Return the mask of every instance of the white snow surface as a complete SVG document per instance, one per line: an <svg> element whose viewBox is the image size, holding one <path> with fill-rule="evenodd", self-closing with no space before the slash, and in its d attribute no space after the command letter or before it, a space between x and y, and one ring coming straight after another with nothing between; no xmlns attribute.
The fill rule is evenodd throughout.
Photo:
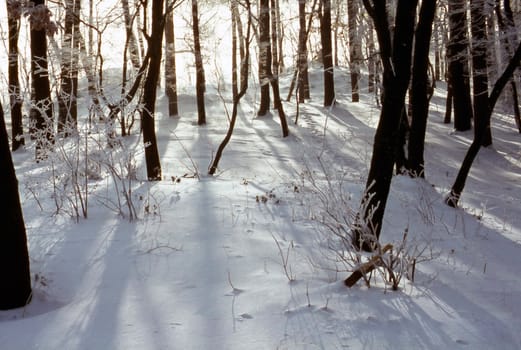
<svg viewBox="0 0 521 350"><path fill-rule="evenodd" d="M509 108L498 108L492 119L494 146L480 151L469 176L459 208L453 209L443 204L472 138L472 132L454 133L450 124L443 124L445 88L440 82L431 103L426 142L426 180L394 176L380 241L398 244L407 228L410 247L425 248L417 263L414 282L404 278L398 291L392 291L377 274L369 289L362 281L348 289L342 282L351 273L341 264L332 264L336 254L323 243L329 232L320 223L325 204L317 189L347 196L345 212L358 209L370 162L374 133L380 111L364 82L360 103L351 103L348 72L341 68L335 70L337 103L333 108L322 108L322 74L319 68L311 70L312 99L300 105L299 121L295 126L296 102L283 102L290 125L290 136L283 139L276 110L264 117L255 116L259 91L254 80L245 99L241 103L236 128L214 177L205 174L228 126L226 114L208 67L209 84L206 100L208 125L198 126L192 77L180 83L180 117L168 117L165 96L158 95L156 127L164 180L147 183L141 137L137 132L122 141L136 158L137 174L131 183L138 219L130 221L105 203L117 200L111 177L104 171L89 182L88 218L77 221L63 210L56 214L52 183L48 178L52 160L34 164L32 147L14 153L27 230L34 293L32 302L24 308L0 312L0 350L100 349L521 349L521 205L521 141ZM224 68L222 92L230 111L230 77ZM292 73L281 74L281 92L286 94ZM79 106L88 106L88 96L84 92Z"/></svg>

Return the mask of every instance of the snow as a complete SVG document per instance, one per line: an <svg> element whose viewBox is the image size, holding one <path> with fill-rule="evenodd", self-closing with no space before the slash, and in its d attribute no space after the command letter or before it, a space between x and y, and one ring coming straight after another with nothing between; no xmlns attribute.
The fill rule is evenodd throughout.
<svg viewBox="0 0 521 350"><path fill-rule="evenodd" d="M166 116L166 97L159 95L156 121L164 181L147 183L140 137L137 133L123 140L137 162L137 178L131 181L138 219L131 221L115 212L116 206L105 203L117 200L114 183L105 170L89 182L88 218L77 221L66 212L67 204L57 213L50 174L52 161L34 164L32 147L14 153L28 236L34 292L33 301L23 309L0 312L0 348L5 349L314 349L521 349L521 280L518 273L521 260L521 144L510 112L499 108L493 119L494 147L481 150L470 174L458 210L442 204L472 138L472 132L456 133L443 121L445 88L440 82L431 104L425 155L427 180L394 176L381 237L382 242L400 242L407 228L410 246L424 249L416 268L414 283L404 278L395 292L377 276L369 288L361 281L349 289L342 282L350 274L342 264L333 265L334 252L324 246L329 233L320 223L325 204L338 205L333 196L343 196L346 207L335 207L339 212L357 209L369 166L373 135L380 111L372 95L363 90L360 103L350 103L348 75L342 67L335 70L337 105L330 109L322 107L320 69L313 68L312 100L300 105L299 125L294 125L295 102L284 103L291 127L289 138L282 138L277 112L264 117L255 117L258 88L253 85L241 105L235 132L223 155L216 177L205 173L228 127L222 101L211 83L206 96L207 126L196 126L195 90L183 79L179 119ZM288 91L290 72L281 76L281 92ZM323 189L331 202L323 201L316 190ZM223 94L228 97L231 90L228 84ZM335 190L327 192L328 180Z"/></svg>

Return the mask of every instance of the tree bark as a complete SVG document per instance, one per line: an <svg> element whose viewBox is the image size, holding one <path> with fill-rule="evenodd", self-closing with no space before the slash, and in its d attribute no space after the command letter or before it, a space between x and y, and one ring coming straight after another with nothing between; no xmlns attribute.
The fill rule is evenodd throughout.
<svg viewBox="0 0 521 350"><path fill-rule="evenodd" d="M324 106L328 107L333 105L335 101L334 72L332 50L331 25L331 0L322 0L322 11L320 31L321 35L322 51L322 57L324 73L323 72L324 80Z"/></svg>
<svg viewBox="0 0 521 350"><path fill-rule="evenodd" d="M232 113L229 126L225 137L218 148L214 159L210 165L208 175L214 175L218 168L219 163L225 148L231 139L234 129L237 117L239 104L241 99L245 94L247 90L247 85L241 85L240 90L233 94L233 102ZM251 13L249 0L246 0L246 4L248 11L247 33L245 38L242 37L242 30L239 34L240 40L244 40L244 44L242 45L244 57L240 61L241 66L239 70L241 74L240 80L243 81L243 74L248 75L249 68L249 48L251 25ZM232 0L231 9L233 19L235 16L235 22L239 23L241 19L237 18L238 14L236 0ZM232 57L236 57L237 54L235 45L232 49ZM235 71L237 71L237 65L236 67L237 60L233 59L234 64L231 68Z"/></svg>
<svg viewBox="0 0 521 350"><path fill-rule="evenodd" d="M362 62L361 39L360 33L358 33L358 27L357 23L358 19L357 12L360 5L359 0L348 0L347 13L348 11L348 30L349 42L350 64L351 90L352 102L359 102L359 87L360 65L361 60Z"/></svg>
<svg viewBox="0 0 521 350"><path fill-rule="evenodd" d="M483 138L487 132L486 127L488 123L485 121L478 124L480 129L478 131L466 154L454 183L449 194L445 200L446 204L452 207L457 207L469 173L473 162L483 144ZM503 89L511 78L514 72L520 64L521 58L521 44L519 44L513 56L510 60L509 63L499 78L495 83L487 102L487 113L483 116L487 119L490 120L492 114L496 103Z"/></svg>
<svg viewBox="0 0 521 350"><path fill-rule="evenodd" d="M198 115L198 125L202 125L206 124L205 99L204 95L206 91L205 82L205 75L203 63L202 56L200 41L199 25L198 4L198 0L192 0L192 20L194 43L195 66L196 68L196 92Z"/></svg>
<svg viewBox="0 0 521 350"><path fill-rule="evenodd" d="M149 181L158 181L162 179L161 167L158 148L156 137L154 119L157 87L159 79L162 51L162 40L165 20L163 11L164 9L164 4L163 0L152 0L152 16L151 33L148 39L148 53L150 57L147 74L144 83L144 87L142 101L143 108L142 117L142 122L143 140L145 148L145 157L147 172L147 177Z"/></svg>
<svg viewBox="0 0 521 350"><path fill-rule="evenodd" d="M436 6L436 0L422 2L420 10L419 21L416 28L414 43L414 58L412 72L412 86L410 90L412 107L411 124L408 146L408 169L411 175L415 176L424 177L425 166L424 165L424 148L430 96L432 96L432 91L428 91L429 87L428 79L429 59L429 51L432 32L432 27Z"/></svg>
<svg viewBox="0 0 521 350"><path fill-rule="evenodd" d="M472 55L472 70L473 92L474 129L475 139L478 133L484 132L482 136L482 146L486 147L492 145L492 139L490 125L490 118L487 118L488 88L487 55L487 43L486 24L484 10L485 3L484 0L471 0L470 2L472 43L471 47ZM480 123L486 123L482 127Z"/></svg>
<svg viewBox="0 0 521 350"><path fill-rule="evenodd" d="M167 7L165 29L165 40L166 44L165 53L165 90L168 100L168 111L170 117L178 116L179 113L178 108L177 83L175 48L174 14L173 9L168 9L168 2Z"/></svg>
<svg viewBox="0 0 521 350"><path fill-rule="evenodd" d="M48 70L46 30L49 23L36 19L30 22L31 62L31 87L32 89L30 119L34 126L32 133L36 140L36 146L35 157L37 161L47 157L47 153L53 144L54 136L53 110L50 90L50 86ZM49 11L45 6L44 0L34 0L35 7L40 6L46 10L44 11Z"/></svg>
<svg viewBox="0 0 521 350"><path fill-rule="evenodd" d="M268 113L270 101L270 93L269 95L270 83L268 73L272 64L271 53L270 34L269 0L260 0L259 7L260 5L259 24L259 65L260 97L260 102L259 109L257 113L258 116L263 116Z"/></svg>
<svg viewBox="0 0 521 350"><path fill-rule="evenodd" d="M448 84L451 86L453 94L454 118L454 126L457 131L466 131L471 129L472 111L472 103L470 93L470 88L468 68L468 47L467 28L465 0L449 0L449 14L450 37L447 49L447 53L449 64Z"/></svg>
<svg viewBox="0 0 521 350"><path fill-rule="evenodd" d="M57 130L60 136L67 137L72 133L77 131L77 92L78 70L78 44L73 33L79 28L75 24L80 22L76 17L79 13L79 0L67 0L65 3L65 25L62 43L61 72L60 81L61 79L60 91L58 97L58 119Z"/></svg>
<svg viewBox="0 0 521 350"><path fill-rule="evenodd" d="M398 0L396 14L394 35L392 41L386 5L383 1L371 4L369 0L363 0L364 5L373 19L377 33L380 49L381 59L384 67L383 90L383 103L379 121L374 138L373 152L366 186L361 204L361 212L357 215L358 219L352 236L354 247L368 251L374 250L376 242L379 238L382 226L384 213L392 178L396 155L396 147L406 92L409 84L413 35L416 15L417 0Z"/></svg>
<svg viewBox="0 0 521 350"><path fill-rule="evenodd" d="M309 80L308 73L308 59L307 42L308 32L306 24L306 11L305 0L299 0L299 33L298 56L298 94L299 102L303 103L305 100L310 98ZM312 13L310 16L313 17Z"/></svg>
<svg viewBox="0 0 521 350"><path fill-rule="evenodd" d="M0 196L4 205L0 213L0 220L3 226L0 232L0 274L2 278L2 286L0 290L0 310L4 310L22 307L29 303L32 295L29 254L28 253L26 232L21 204L18 189L18 183L10 151L2 105L0 103L0 167L3 171L0 171Z"/></svg>
<svg viewBox="0 0 521 350"><path fill-rule="evenodd" d="M134 33L133 26L134 19L135 15L131 16L130 12L130 8L128 0L122 0L122 7L124 16L125 24L127 39L129 44L130 60L134 69L138 71L140 66L141 66L139 49L136 37Z"/></svg>
<svg viewBox="0 0 521 350"><path fill-rule="evenodd" d="M9 58L8 75L9 87L8 89L10 101L11 119L11 130L12 142L11 146L13 151L15 151L25 144L23 133L22 106L23 98L20 92L19 71L19 66L18 62L19 58L18 42L20 27L20 15L14 7L15 3L7 1L8 29L8 42Z"/></svg>

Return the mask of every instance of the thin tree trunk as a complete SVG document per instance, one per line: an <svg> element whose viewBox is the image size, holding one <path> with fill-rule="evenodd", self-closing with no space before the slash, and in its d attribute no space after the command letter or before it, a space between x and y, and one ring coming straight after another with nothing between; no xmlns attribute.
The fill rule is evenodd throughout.
<svg viewBox="0 0 521 350"><path fill-rule="evenodd" d="M457 207L469 173L474 160L483 144L483 138L485 137L487 130L487 126L489 123L485 120L477 125L479 129L466 154L454 183L449 194L445 200L446 204L452 207ZM517 67L519 67L521 59L521 43L515 51L514 56L510 59L509 63L495 84L488 99L486 114L483 116L490 121L495 105L503 89L510 79Z"/></svg>
<svg viewBox="0 0 521 350"><path fill-rule="evenodd" d="M3 203L3 208L0 212L0 220L3 226L0 232L0 274L2 278L2 286L0 290L0 310L12 309L22 307L30 302L32 294L29 258L25 225L19 194L18 183L10 151L2 105L0 103L0 167L3 171L0 171L0 197Z"/></svg>
<svg viewBox="0 0 521 350"><path fill-rule="evenodd" d="M270 0L270 9L271 31L272 65L271 69L273 75L278 76L279 72L279 55L282 55L282 52L279 53L278 49L277 26L278 28L277 21L278 23L277 12L277 6L278 0ZM274 108L278 108L275 105Z"/></svg>
<svg viewBox="0 0 521 350"><path fill-rule="evenodd" d="M444 119L444 123L447 124L451 123L452 112L453 96L452 90L453 90L452 86L449 84L447 84L447 92L445 108L446 108L445 113Z"/></svg>
<svg viewBox="0 0 521 350"><path fill-rule="evenodd" d="M357 12L360 5L359 0L348 0L347 11L348 9L348 26L349 46L350 60L351 90L352 102L359 102L359 86L360 64L362 59L361 44L361 37L358 32L357 17Z"/></svg>
<svg viewBox="0 0 521 350"><path fill-rule="evenodd" d="M271 46L269 32L270 34L269 4L269 0L260 0L259 29L259 70L260 92L261 93L259 109L257 113L258 116L263 116L267 114L269 109L270 97L269 93L270 83L268 75L268 70L271 70Z"/></svg>
<svg viewBox="0 0 521 350"><path fill-rule="evenodd" d="M482 146L486 147L492 145L492 139L490 125L490 118L487 118L488 88L487 55L487 45L486 24L484 10L485 3L484 0L470 0L472 44L472 63L473 95L473 106L475 127L474 129L475 137L484 130L484 135L482 135ZM481 126L480 123L485 123L485 126Z"/></svg>
<svg viewBox="0 0 521 350"><path fill-rule="evenodd" d="M225 148L231 139L236 121L238 112L238 107L241 99L245 94L247 90L247 85L241 85L240 90L235 94L233 96L233 104L232 113L229 126L225 137L218 148L214 159L210 165L208 175L214 175L218 168L219 163ZM248 16L247 33L245 38L242 38L241 32L239 35L240 40L244 40L244 44L242 45L244 52L244 58L241 57L241 65L240 70L241 74L240 80L242 81L244 77L242 75L244 74L248 75L249 59L249 48L251 25L251 17L252 17L249 0L246 0L246 3L248 11ZM238 11L235 11L237 6L236 0L232 0L231 10L232 14L232 18L239 15ZM232 70L237 71L236 60L235 58L232 62L233 62ZM232 57L236 57L237 54L235 45L232 49ZM241 22L236 17L235 22Z"/></svg>
<svg viewBox="0 0 521 350"><path fill-rule="evenodd" d="M30 22L31 62L31 85L32 89L30 119L34 126L33 135L36 140L36 146L35 157L37 161L47 157L47 153L53 144L54 134L53 112L48 71L47 48L46 27L48 23L36 19ZM34 0L34 6L40 5L45 6L44 0Z"/></svg>
<svg viewBox="0 0 521 350"><path fill-rule="evenodd" d="M200 41L199 26L198 4L198 0L192 0L192 20L194 43L195 66L196 68L196 93L197 97L198 119L198 125L202 125L206 124L205 99L204 95L206 90L205 83L205 75L202 57Z"/></svg>
<svg viewBox="0 0 521 350"><path fill-rule="evenodd" d="M276 8L275 10L277 21L276 20L277 26L276 30L277 34L277 38L278 52L279 62L278 60L279 72L277 74L282 72L285 68L284 57L283 45L284 33L281 17L280 10L280 2L279 0L275 0L275 4Z"/></svg>
<svg viewBox="0 0 521 350"><path fill-rule="evenodd" d="M466 131L471 129L472 111L472 103L470 93L470 88L468 68L468 47L467 28L465 0L449 0L448 4L449 12L450 38L447 49L447 53L449 64L448 84L452 85L454 113L454 126L457 131Z"/></svg>
<svg viewBox="0 0 521 350"><path fill-rule="evenodd" d="M305 0L299 0L299 39L297 71L298 71L298 94L299 102L303 103L305 100L310 98L310 94L308 72L308 59L307 42L308 30L306 24L306 19ZM313 17L312 13L309 17Z"/></svg>
<svg viewBox="0 0 521 350"><path fill-rule="evenodd" d="M289 130L286 117L280 95L279 80L277 71L279 71L278 61L274 61L269 65L267 65L267 76L269 81L272 88L274 104L274 108L277 109L281 125L283 137L287 137L289 134ZM276 31L272 32L272 41L267 43L274 48L278 43ZM273 71L271 70L273 66Z"/></svg>
<svg viewBox="0 0 521 350"><path fill-rule="evenodd" d="M137 71L141 65L139 54L139 50L136 37L134 33L133 28L134 16L131 16L130 12L130 8L128 0L121 0L125 23L126 33L128 40L129 46L128 44L130 55L130 59L133 67Z"/></svg>
<svg viewBox="0 0 521 350"><path fill-rule="evenodd" d="M374 27L370 19L369 21L369 26L367 36L368 63L368 92L372 93L373 92L377 92L376 84L377 64L377 55L374 40Z"/></svg>
<svg viewBox="0 0 521 350"><path fill-rule="evenodd" d="M328 107L333 105L335 101L334 74L331 33L331 0L322 0L322 11L321 26L320 30L321 34L322 52L322 57L324 73L323 72L324 80L324 106Z"/></svg>
<svg viewBox="0 0 521 350"><path fill-rule="evenodd" d="M514 80L513 80L509 83L511 83L511 88L513 100L514 118L519 133L521 133L521 114L519 106L519 102L517 90L517 85L516 85Z"/></svg>
<svg viewBox="0 0 521 350"><path fill-rule="evenodd" d="M17 13L14 7L14 3L7 1L8 26L9 38L9 48L8 77L9 85L8 89L10 101L11 119L12 150L15 151L25 144L23 133L22 110L23 97L20 92L19 71L19 66L18 62L19 58L18 42L20 27L20 13Z"/></svg>
<svg viewBox="0 0 521 350"><path fill-rule="evenodd" d="M165 40L166 44L165 53L165 90L168 100L168 109L170 118L179 114L178 107L177 84L176 62L175 51L175 41L174 18L174 13L173 9L168 9L168 2L166 3L167 8L165 28Z"/></svg>
<svg viewBox="0 0 521 350"><path fill-rule="evenodd" d="M144 83L142 102L143 107L142 120L143 142L145 146L145 157L147 172L147 177L149 181L159 181L162 177L161 167L157 142L154 122L156 95L159 78L162 52L162 40L164 29L164 4L163 0L152 0L152 16L151 33L148 39L148 51L150 58L147 74Z"/></svg>
<svg viewBox="0 0 521 350"><path fill-rule="evenodd" d="M411 104L412 104L411 127L409 136L408 151L408 169L411 175L421 177L425 177L424 153L425 137L427 122L430 96L433 94L428 91L429 87L428 80L429 58L429 52L434 16L436 8L436 0L422 2L420 10L419 21L416 27L414 43L414 57L412 73Z"/></svg>
<svg viewBox="0 0 521 350"><path fill-rule="evenodd" d="M517 41L517 33L514 22L513 15L509 0L504 0L504 8L505 16L502 15L500 7L500 0L496 0L496 14L500 31L503 34L501 42L505 52L509 55L512 54L513 47ZM519 132L521 133L521 113L519 107L519 102L515 78L513 77L510 83L510 92L512 96L513 109L514 113L514 119Z"/></svg>
<svg viewBox="0 0 521 350"><path fill-rule="evenodd" d="M383 218L391 183L396 156L396 147L406 92L409 84L413 36L416 13L417 0L398 0L396 12L394 35L392 40L385 2L375 2L373 6L369 0L363 0L364 5L373 19L378 37L381 59L384 67L383 94L383 103L379 121L374 138L373 152L366 186L361 203L361 211L358 215L357 226L352 237L354 246L371 252L379 238L383 222Z"/></svg>
<svg viewBox="0 0 521 350"><path fill-rule="evenodd" d="M232 15L235 21L236 25L236 34L238 42L239 56L241 62L239 65L239 73L240 73L238 90L242 90L247 89L248 81L248 76L247 72L249 68L250 61L250 56L246 57L246 46L245 39L243 31L243 27L238 7L237 1L233 0L231 5ZM242 64L243 60L247 60L246 64Z"/></svg>
<svg viewBox="0 0 521 350"><path fill-rule="evenodd" d="M232 29L231 27L232 49L232 54L231 58L232 68L232 98L234 102L239 93L238 78L238 73L237 54L238 49L237 40L237 34L238 28L236 13L237 2L232 0L230 8L231 16L231 21Z"/></svg>
<svg viewBox="0 0 521 350"><path fill-rule="evenodd" d="M308 72L308 55L307 42L313 18L313 13L316 7L318 0L314 0L308 22L307 27L305 19L306 14L305 9L305 0L299 0L299 40L297 65L292 79L286 100L289 102L296 85L299 95L299 102L304 102L305 99L310 99L309 79Z"/></svg>
<svg viewBox="0 0 521 350"><path fill-rule="evenodd" d="M74 6L78 5L75 0L67 0L65 3L65 24L62 45L60 86L60 90L58 96L58 118L57 131L60 136L66 137L77 130L77 97L75 93L78 88L74 86L77 82L77 65L78 67L76 44L74 37L75 17L77 13Z"/></svg>

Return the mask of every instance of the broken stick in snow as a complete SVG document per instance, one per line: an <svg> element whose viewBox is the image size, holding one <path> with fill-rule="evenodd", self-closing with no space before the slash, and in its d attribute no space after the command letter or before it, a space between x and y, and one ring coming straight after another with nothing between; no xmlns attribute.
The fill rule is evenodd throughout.
<svg viewBox="0 0 521 350"><path fill-rule="evenodd" d="M382 257L382 255L389 251L393 248L393 244L386 244L380 251L380 252L370 258L370 260L362 264L355 270L352 273L347 279L345 279L344 283L347 287L351 287L366 274L370 272L380 265Z"/></svg>

